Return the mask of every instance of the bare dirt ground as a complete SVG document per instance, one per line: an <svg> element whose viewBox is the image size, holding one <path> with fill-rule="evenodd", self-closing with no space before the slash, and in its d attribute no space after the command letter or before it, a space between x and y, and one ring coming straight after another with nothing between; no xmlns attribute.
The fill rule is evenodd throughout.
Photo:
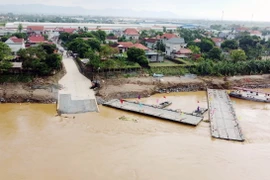
<svg viewBox="0 0 270 180"><path fill-rule="evenodd" d="M270 75L254 75L250 76L245 76L223 77L182 77L176 76L159 78L149 77L142 77L122 78L105 80L100 78L101 85L101 89L97 91L97 95L105 99L120 98L135 98L139 94L143 97L149 96L157 92L161 89L165 89L166 92L179 91L184 91L205 90L206 88L229 89L236 86L238 87L255 88L265 88L270 87Z"/></svg>
<svg viewBox="0 0 270 180"><path fill-rule="evenodd" d="M105 100L116 98L135 98L139 95L142 97L146 97L159 92L161 88L164 92L173 92L205 90L206 88L229 89L236 86L250 88L270 88L270 75L254 75L250 76L217 77L182 77L177 76L165 77L158 79L150 76L146 77L116 78L118 79L105 79L99 78L102 87L95 94ZM56 97L57 89L61 88L57 82L65 74L65 70L63 70L53 76L42 78L35 78L34 82L26 83L10 83L0 84L0 102L6 102L16 103L25 102L50 103L56 102Z"/></svg>
<svg viewBox="0 0 270 180"><path fill-rule="evenodd" d="M0 84L0 102L5 103L3 102L14 103L28 102L47 103L52 103L56 102L56 99L57 89L59 89L58 80L65 74L65 70L62 70L52 76L41 78L35 78L32 82L26 83L6 83Z"/></svg>

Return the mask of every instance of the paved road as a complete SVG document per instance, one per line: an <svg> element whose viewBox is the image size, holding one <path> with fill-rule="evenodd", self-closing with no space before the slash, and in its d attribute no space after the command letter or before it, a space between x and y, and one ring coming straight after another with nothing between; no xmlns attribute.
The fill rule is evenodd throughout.
<svg viewBox="0 0 270 180"><path fill-rule="evenodd" d="M64 54L63 59L63 63L65 67L67 73L66 74L59 82L63 87L64 88L59 91L58 102L58 111L61 113L70 114L77 113L81 113L94 111L98 111L98 109L95 96L93 90L88 88L91 86L91 81L79 72L79 71L73 59L68 57Z"/></svg>

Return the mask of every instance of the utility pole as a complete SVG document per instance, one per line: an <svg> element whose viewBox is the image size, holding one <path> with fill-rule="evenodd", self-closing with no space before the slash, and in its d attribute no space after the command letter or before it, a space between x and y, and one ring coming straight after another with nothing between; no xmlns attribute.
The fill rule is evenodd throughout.
<svg viewBox="0 0 270 180"><path fill-rule="evenodd" d="M223 22L224 18L224 11L222 11L221 21Z"/></svg>

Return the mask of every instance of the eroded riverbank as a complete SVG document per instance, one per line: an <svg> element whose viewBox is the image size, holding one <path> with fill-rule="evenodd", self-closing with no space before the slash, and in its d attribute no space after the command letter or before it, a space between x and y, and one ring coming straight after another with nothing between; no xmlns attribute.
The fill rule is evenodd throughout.
<svg viewBox="0 0 270 180"><path fill-rule="evenodd" d="M229 89L234 86L250 88L270 88L270 75L255 75L253 76L238 76L223 78L225 77L194 77L196 78L188 77L178 77L174 76L170 77L164 77L160 79L149 77L133 77L129 78L107 79L100 78L101 88L96 93L98 99L110 100L116 98L135 98L139 95L142 97L148 97L151 95L158 93L183 92L206 90L207 88L224 89ZM56 80L63 76L63 72L58 78L51 78L50 81L39 79L31 83L21 83L17 84L9 83L0 85L0 101L3 103L20 103L25 102L48 103L55 103L57 100L57 93L60 88Z"/></svg>
<svg viewBox="0 0 270 180"><path fill-rule="evenodd" d="M135 98L139 95L142 97L148 97L156 93L186 92L206 90L207 88L224 89L229 89L235 86L249 88L270 88L270 75L255 75L253 76L238 76L223 78L225 77L194 77L196 78L188 77L175 77L177 76L169 77L165 77L158 79L159 78L149 77L127 78L114 79L106 80L101 80L101 89L97 93L97 95L106 100L117 98Z"/></svg>

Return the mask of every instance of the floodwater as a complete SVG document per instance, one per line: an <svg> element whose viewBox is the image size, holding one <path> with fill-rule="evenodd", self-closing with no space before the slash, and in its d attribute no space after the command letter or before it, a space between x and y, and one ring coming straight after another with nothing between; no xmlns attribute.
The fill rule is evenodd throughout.
<svg viewBox="0 0 270 180"><path fill-rule="evenodd" d="M199 126L193 127L116 110L100 106L100 113L93 113L62 117L56 117L55 105L25 104L0 104L0 180L136 180L218 180L270 180L269 170L270 160L270 104L259 103L233 99L238 117L246 139L244 143L214 139L210 138L209 122L201 122ZM206 92L190 92L186 93L161 94L141 100L144 102L153 104L167 100L173 101L172 109L181 109L185 111L193 111L197 106L206 107ZM120 116L125 116L127 120L119 120Z"/></svg>

